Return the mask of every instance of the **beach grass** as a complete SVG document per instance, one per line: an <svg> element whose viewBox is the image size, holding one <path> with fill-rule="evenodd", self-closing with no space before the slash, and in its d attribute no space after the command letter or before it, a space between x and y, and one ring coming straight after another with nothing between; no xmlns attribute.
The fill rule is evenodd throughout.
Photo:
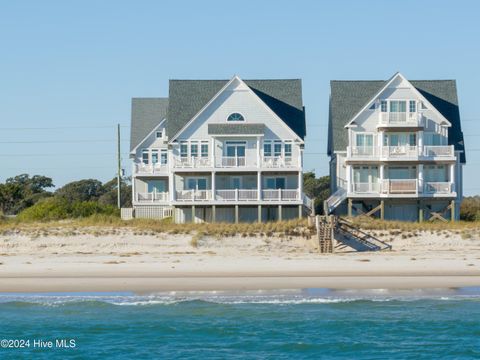
<svg viewBox="0 0 480 360"><path fill-rule="evenodd" d="M363 217L349 218L355 225L365 230L384 230L388 231L392 230L403 231L430 231L435 232L447 230L452 231L471 231L480 230L480 221L459 221L451 222L435 221L413 222L393 221L389 221Z"/></svg>
<svg viewBox="0 0 480 360"><path fill-rule="evenodd" d="M198 234L198 236L234 236L238 235L245 236L269 236L274 234L288 236L300 236L309 237L312 230L308 229L306 219L298 219L286 221L259 223L198 223L176 224L169 218L161 220L149 219L136 219L125 221L115 216L101 215L95 215L85 218L43 222L33 221L22 221L18 219L5 219L0 221L0 233L10 232L29 233L35 233L39 235L55 234L60 232L64 235L91 234L99 234L111 233L122 229L129 230L138 235L143 235L160 233L181 234Z"/></svg>

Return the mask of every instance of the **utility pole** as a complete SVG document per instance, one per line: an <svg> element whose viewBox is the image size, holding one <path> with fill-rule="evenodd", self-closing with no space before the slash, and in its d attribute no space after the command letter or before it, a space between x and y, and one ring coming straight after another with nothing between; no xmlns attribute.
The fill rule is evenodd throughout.
<svg viewBox="0 0 480 360"><path fill-rule="evenodd" d="M121 208L121 188L120 190L121 184L121 158L120 137L120 124L117 124L117 204L118 208Z"/></svg>

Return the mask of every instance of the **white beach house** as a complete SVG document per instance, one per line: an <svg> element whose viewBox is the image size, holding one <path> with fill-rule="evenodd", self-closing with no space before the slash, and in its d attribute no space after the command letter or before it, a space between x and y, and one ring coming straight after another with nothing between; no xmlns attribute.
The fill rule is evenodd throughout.
<svg viewBox="0 0 480 360"><path fill-rule="evenodd" d="M385 219L419 221L435 218L458 220L460 202L462 198L462 167L465 163L465 154L463 136L461 128L455 80L434 80L410 81L397 72L392 78L386 81L331 81L328 146L332 195L325 204L325 210L331 213L355 215L364 214Z"/></svg>
<svg viewBox="0 0 480 360"><path fill-rule="evenodd" d="M243 80L236 76L229 80L169 80L169 98L133 98L132 105L131 140L130 156L133 161L132 179L134 212L136 217L163 217L165 213L171 214L177 223L206 221L239 222L267 221L300 217L311 210L311 201L303 193L303 155L305 131L305 117L300 80Z"/></svg>

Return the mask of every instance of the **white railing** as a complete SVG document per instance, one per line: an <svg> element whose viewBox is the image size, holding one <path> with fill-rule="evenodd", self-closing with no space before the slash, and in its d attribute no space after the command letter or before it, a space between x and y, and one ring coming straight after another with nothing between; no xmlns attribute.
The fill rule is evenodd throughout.
<svg viewBox="0 0 480 360"><path fill-rule="evenodd" d="M212 194L211 190L179 190L181 191L176 191L176 197L177 201L200 201L211 200L212 196Z"/></svg>
<svg viewBox="0 0 480 360"><path fill-rule="evenodd" d="M429 146L424 146L424 156L429 157L450 157L454 156L454 147L453 145L445 146L433 146L427 145Z"/></svg>
<svg viewBox="0 0 480 360"><path fill-rule="evenodd" d="M295 166L295 164L292 157L284 157L266 156L264 157L263 158L262 164L264 167L271 168L275 168L288 167Z"/></svg>
<svg viewBox="0 0 480 360"><path fill-rule="evenodd" d="M378 147L372 146L349 146L347 149L349 158L350 157L354 157L353 158L357 157L361 158L372 157L378 156Z"/></svg>
<svg viewBox="0 0 480 360"><path fill-rule="evenodd" d="M403 145L399 146L383 146L382 149L382 157L387 158L403 158L407 157L410 158L414 158L418 157L418 153L417 146Z"/></svg>
<svg viewBox="0 0 480 360"><path fill-rule="evenodd" d="M242 167L246 166L246 159L245 157L227 156L223 156L221 160L221 166L224 167Z"/></svg>
<svg viewBox="0 0 480 360"><path fill-rule="evenodd" d="M380 112L380 125L403 126L422 126L423 122L423 117L421 113L415 112Z"/></svg>
<svg viewBox="0 0 480 360"><path fill-rule="evenodd" d="M137 202L165 202L169 200L168 192L148 192L144 193L137 193Z"/></svg>
<svg viewBox="0 0 480 360"><path fill-rule="evenodd" d="M180 168L193 168L210 167L211 165L211 161L209 157L175 157L174 161L175 167Z"/></svg>
<svg viewBox="0 0 480 360"><path fill-rule="evenodd" d="M327 213L329 214L346 199L347 195L347 192L345 188L341 187L339 187L324 203L324 210L327 215Z"/></svg>
<svg viewBox="0 0 480 360"><path fill-rule="evenodd" d="M353 191L356 193L379 193L380 191L380 183L378 182L367 182L363 183L353 183Z"/></svg>
<svg viewBox="0 0 480 360"><path fill-rule="evenodd" d="M216 200L225 201L251 201L258 200L258 190L254 189L226 189L222 190L216 190Z"/></svg>
<svg viewBox="0 0 480 360"><path fill-rule="evenodd" d="M140 173L153 174L161 172L165 172L169 169L167 164L159 164L161 163L152 164L136 163L135 166L135 171L136 173Z"/></svg>
<svg viewBox="0 0 480 360"><path fill-rule="evenodd" d="M448 194L452 192L452 187L453 189L452 183L448 182L426 182L424 188L425 193L434 194L436 193L441 194Z"/></svg>
<svg viewBox="0 0 480 360"><path fill-rule="evenodd" d="M382 181L382 192L389 194L414 194L418 193L418 183L417 179L387 179Z"/></svg>
<svg viewBox="0 0 480 360"><path fill-rule="evenodd" d="M294 200L300 200L299 191L298 189L273 189L269 190L262 190L263 200L267 201Z"/></svg>

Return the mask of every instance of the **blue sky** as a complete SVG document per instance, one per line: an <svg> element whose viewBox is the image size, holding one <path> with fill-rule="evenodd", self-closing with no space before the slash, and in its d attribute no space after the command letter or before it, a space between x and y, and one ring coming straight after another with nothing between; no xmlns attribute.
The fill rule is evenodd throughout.
<svg viewBox="0 0 480 360"><path fill-rule="evenodd" d="M306 169L325 175L328 171L326 152L329 83L330 79L386 79L399 70L409 79L456 79L467 149L464 187L467 195L480 193L480 186L475 179L480 178L480 115L478 95L480 52L479 1L353 1L258 1L47 1L38 1L3 1L0 7L0 181L19 173L44 174L52 177L57 186L80 178L96 178L105 181L115 176L115 124L122 124L123 166L130 170L127 153L129 130L131 98L167 96L169 78L225 79L237 74L243 78L301 78L307 115Z"/></svg>

